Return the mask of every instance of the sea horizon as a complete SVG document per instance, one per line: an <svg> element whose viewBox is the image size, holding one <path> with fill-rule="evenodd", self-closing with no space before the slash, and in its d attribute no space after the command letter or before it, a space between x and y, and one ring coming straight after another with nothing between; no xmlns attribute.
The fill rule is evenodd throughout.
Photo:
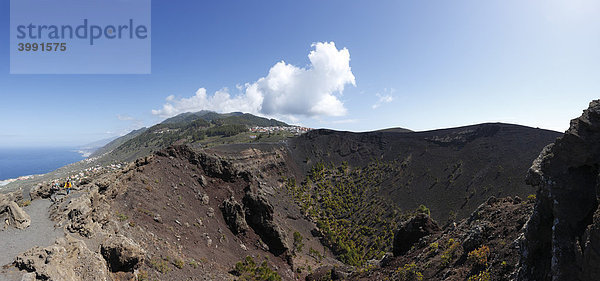
<svg viewBox="0 0 600 281"><path fill-rule="evenodd" d="M0 147L0 186L7 183L4 182L22 177L49 173L59 168L85 159L84 154L79 148L75 147L13 147L15 148Z"/></svg>

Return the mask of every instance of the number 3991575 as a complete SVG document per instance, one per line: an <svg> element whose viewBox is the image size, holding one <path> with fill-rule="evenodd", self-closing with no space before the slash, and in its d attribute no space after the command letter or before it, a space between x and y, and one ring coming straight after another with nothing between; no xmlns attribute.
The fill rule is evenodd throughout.
<svg viewBox="0 0 600 281"><path fill-rule="evenodd" d="M18 43L18 48L17 50L21 52L25 51L26 52L35 52L39 51L44 52L55 52L59 51L63 52L67 50L67 44L65 43Z"/></svg>

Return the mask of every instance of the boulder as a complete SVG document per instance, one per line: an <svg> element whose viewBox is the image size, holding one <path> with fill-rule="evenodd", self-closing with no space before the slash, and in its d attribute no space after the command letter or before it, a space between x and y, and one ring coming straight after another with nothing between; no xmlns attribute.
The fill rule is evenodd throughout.
<svg viewBox="0 0 600 281"><path fill-rule="evenodd" d="M248 224L261 238L268 246L270 252L277 256L281 255L289 250L289 245L288 245L285 233L274 221L273 207L263 195L251 192L247 192L243 199L243 203L245 208L245 219Z"/></svg>
<svg viewBox="0 0 600 281"><path fill-rule="evenodd" d="M31 189L29 193L31 200L34 200L38 198L49 198L52 194L51 185L49 184L43 184L41 183Z"/></svg>
<svg viewBox="0 0 600 281"><path fill-rule="evenodd" d="M463 249L466 254L480 247L483 243L488 238L486 234L491 225L488 221L477 220L470 223L470 228L464 236L462 244Z"/></svg>
<svg viewBox="0 0 600 281"><path fill-rule="evenodd" d="M41 280L82 280L103 281L110 280L106 264L101 255L90 250L84 242L70 237L58 239L54 245L45 248L35 247L16 257L14 264L18 269L27 271L35 274L36 279Z"/></svg>
<svg viewBox="0 0 600 281"><path fill-rule="evenodd" d="M119 235L117 236L111 237L102 242L101 247L101 253L109 267L110 271L115 272L132 272L136 269L144 262L145 252L139 245L129 238Z"/></svg>
<svg viewBox="0 0 600 281"><path fill-rule="evenodd" d="M222 213L225 221L230 229L234 234L243 233L248 230L248 226L245 219L244 212L242 205L236 201L233 197L231 197L223 202L220 207Z"/></svg>
<svg viewBox="0 0 600 281"><path fill-rule="evenodd" d="M394 256L399 256L405 254L417 242L423 237L431 234L440 230L440 229L436 222L427 215L421 213L403 223L395 233L393 243L393 252Z"/></svg>
<svg viewBox="0 0 600 281"><path fill-rule="evenodd" d="M71 201L68 206L66 211L67 217L69 221L67 228L70 232L74 233L78 233L85 237L89 237L93 236L94 232L94 224L92 220L91 215L93 210L91 206L92 204L90 197L85 195L76 198Z"/></svg>
<svg viewBox="0 0 600 281"><path fill-rule="evenodd" d="M197 199L201 200L202 204L204 205L208 205L210 201L210 198L207 193L201 192L199 192L196 196Z"/></svg>
<svg viewBox="0 0 600 281"><path fill-rule="evenodd" d="M205 175L200 175L200 177L198 179L199 184L203 187L206 187L208 183L205 177L203 176Z"/></svg>
<svg viewBox="0 0 600 281"><path fill-rule="evenodd" d="M3 223L7 222L9 226L12 226L19 229L24 229L28 227L31 223L31 219L29 215L13 201L6 201L6 200L0 203L0 218Z"/></svg>

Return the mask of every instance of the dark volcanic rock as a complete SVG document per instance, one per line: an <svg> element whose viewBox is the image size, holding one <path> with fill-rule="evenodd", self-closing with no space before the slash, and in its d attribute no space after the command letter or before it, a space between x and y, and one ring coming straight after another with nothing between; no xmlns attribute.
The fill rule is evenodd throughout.
<svg viewBox="0 0 600 281"><path fill-rule="evenodd" d="M245 219L242 205L236 201L233 197L231 197L223 202L220 208L223 215L225 221L230 229L234 234L243 233L248 230L248 226Z"/></svg>
<svg viewBox="0 0 600 281"><path fill-rule="evenodd" d="M117 237L112 237L103 242L101 246L101 253L105 260L106 260L109 267L112 272L132 272L143 263L145 253L143 249L132 240L123 236L115 236Z"/></svg>
<svg viewBox="0 0 600 281"><path fill-rule="evenodd" d="M417 215L401 225L397 231L394 236L393 248L393 252L395 256L399 256L405 254L412 246L415 243L421 238L428 235L440 230L440 229L435 221L431 219L428 215L424 214L419 214Z"/></svg>
<svg viewBox="0 0 600 281"><path fill-rule="evenodd" d="M380 263L380 267L367 271L358 271L348 278L342 280L358 280L362 281L381 280L419 280L407 278L407 268L411 268L422 275L421 280L480 280L499 281L516 280L515 272L519 259L518 240L523 234L523 225L526 219L531 216L533 209L533 202L528 200L515 204L511 197L493 199L480 205L471 217L446 225L442 230L423 237L413 244L407 252L399 256L385 257ZM467 256L472 249L482 249L483 245L490 250L487 260L488 267L479 269ZM477 276L482 272L489 272L484 276Z"/></svg>
<svg viewBox="0 0 600 281"><path fill-rule="evenodd" d="M286 252L290 247L287 245L285 232L274 222L273 211L273 207L264 196L255 193L247 192L243 200L243 203L245 207L245 211L246 221L268 246L270 252L277 256Z"/></svg>
<svg viewBox="0 0 600 281"><path fill-rule="evenodd" d="M224 180L225 181L233 181L238 175L238 171L233 166L231 162L223 159L216 155L212 155L201 152L197 152L188 146L184 145L174 145L164 150L166 151L160 151L156 152L156 155L161 156L169 156L175 158L187 159L192 164L201 166L206 175ZM207 185L206 180L202 181L203 177L200 177L199 183L203 186Z"/></svg>
<svg viewBox="0 0 600 281"><path fill-rule="evenodd" d="M591 101L589 108L579 118L572 120L569 130L553 144L548 145L534 162L527 175L527 183L538 187L536 207L527 225L522 253L521 268L519 274L519 280L600 280L600 267L598 253L600 253L600 230L597 212L598 180L598 168L600 164L600 100Z"/></svg>

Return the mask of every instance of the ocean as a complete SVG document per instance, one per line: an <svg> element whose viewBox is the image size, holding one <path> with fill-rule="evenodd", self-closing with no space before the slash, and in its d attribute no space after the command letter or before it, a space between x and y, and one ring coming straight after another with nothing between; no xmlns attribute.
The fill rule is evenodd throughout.
<svg viewBox="0 0 600 281"><path fill-rule="evenodd" d="M23 176L48 173L66 165L85 159L75 148L0 148L0 181L17 178Z"/></svg>

